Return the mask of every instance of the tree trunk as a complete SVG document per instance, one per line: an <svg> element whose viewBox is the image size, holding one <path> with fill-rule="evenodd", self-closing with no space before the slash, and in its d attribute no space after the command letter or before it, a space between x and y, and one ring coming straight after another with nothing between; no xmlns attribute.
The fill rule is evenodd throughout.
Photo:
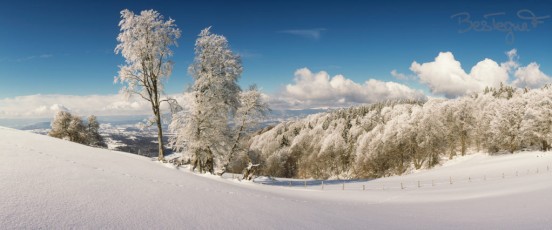
<svg viewBox="0 0 552 230"><path fill-rule="evenodd" d="M193 157L192 162L193 166L192 168L192 172L196 170L195 169L199 166L199 155L197 150L196 149L195 155Z"/></svg>
<svg viewBox="0 0 552 230"><path fill-rule="evenodd" d="M161 114L160 108L160 104L159 93L157 82L157 78L156 76L152 76L150 77L151 81L151 91L148 90L148 92L149 96L156 122L158 130L158 160L164 162L163 136L162 131L162 127L160 114Z"/></svg>
<svg viewBox="0 0 552 230"><path fill-rule="evenodd" d="M463 157L466 153L467 147L466 138L467 140L467 134L463 130L461 137L461 154Z"/></svg>
<svg viewBox="0 0 552 230"><path fill-rule="evenodd" d="M203 148L199 150L196 152L196 156L194 160L194 165L191 171L195 170L195 168L199 166L199 173L204 173L208 172L214 175L214 155L209 146L208 148Z"/></svg>
<svg viewBox="0 0 552 230"><path fill-rule="evenodd" d="M208 152L206 161L205 162L205 171L207 171L214 175L214 155L210 148L211 147L207 147L207 152Z"/></svg>
<svg viewBox="0 0 552 230"><path fill-rule="evenodd" d="M449 154L449 159L453 159L454 156L456 156L455 147L454 145L450 145L449 148L450 153Z"/></svg>
<svg viewBox="0 0 552 230"><path fill-rule="evenodd" d="M510 140L511 139L509 147L509 152L513 154L514 152L517 148L517 144L515 144L515 141L514 143L516 137L515 134L514 136L511 136Z"/></svg>
<svg viewBox="0 0 552 230"><path fill-rule="evenodd" d="M259 164L255 164L255 165L250 162L249 162L247 167L243 170L243 179L246 180L251 180L256 176Z"/></svg>
<svg viewBox="0 0 552 230"><path fill-rule="evenodd" d="M159 152L158 159L160 161L164 161L164 157L163 138L163 134L161 121L159 108L157 108L156 120L158 131L158 148Z"/></svg>
<svg viewBox="0 0 552 230"><path fill-rule="evenodd" d="M226 173L228 166L231 162L233 159L234 155L237 150L239 146L240 141L242 136L241 133L244 131L245 127L245 119L243 119L240 127L238 130L237 136L233 145L229 153L228 158L224 165L223 164L222 171L217 175L221 176L225 173ZM247 113L244 114L247 115Z"/></svg>

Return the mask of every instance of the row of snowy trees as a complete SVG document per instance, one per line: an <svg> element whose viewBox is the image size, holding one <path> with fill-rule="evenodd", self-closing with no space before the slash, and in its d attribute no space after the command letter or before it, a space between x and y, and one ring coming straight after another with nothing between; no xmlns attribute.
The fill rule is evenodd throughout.
<svg viewBox="0 0 552 230"><path fill-rule="evenodd" d="M435 166L444 158L451 158L458 154L463 155L470 151L483 151L491 153L507 152L511 153L525 149L549 150L552 139L552 89L548 86L536 90L516 89L506 85L496 89L488 88L484 92L451 100L443 99L431 99L426 102L418 101L395 101L338 110L326 113L312 115L297 121L285 122L274 127L267 128L251 139L249 155L256 156L262 167L262 174L281 177L322 178L338 177L345 178L357 178L378 177L404 173L408 170Z"/></svg>
<svg viewBox="0 0 552 230"><path fill-rule="evenodd" d="M93 115L89 116L86 123L83 122L82 118L75 116L70 113L66 111L61 111L56 114L51 124L51 129L48 135L54 137L62 139L95 147L106 147L102 137L99 133L99 124L96 117Z"/></svg>

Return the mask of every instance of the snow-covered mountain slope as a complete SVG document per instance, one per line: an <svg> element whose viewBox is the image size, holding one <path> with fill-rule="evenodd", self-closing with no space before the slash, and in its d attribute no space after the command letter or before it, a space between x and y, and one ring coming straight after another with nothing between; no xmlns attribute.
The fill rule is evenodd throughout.
<svg viewBox="0 0 552 230"><path fill-rule="evenodd" d="M552 174L544 168L552 161L551 153L530 153L493 157L476 155L464 158L435 169L412 174L405 177L394 177L359 183L346 184L347 188L364 185L371 189L383 184L390 186L386 189L348 190L330 189L339 185L328 185L324 191L317 185L306 188L267 186L197 175L169 167L141 156L92 148L45 136L0 127L0 225L2 229L27 228L65 229L70 228L117 229L341 229L548 229L552 224L552 219L549 211L552 206ZM425 181L420 188L414 185L418 180ZM484 180L475 177L485 173L488 178ZM453 184L448 184L449 175L455 180ZM405 183L405 190L398 187L400 182ZM463 179L473 174L472 182ZM507 174L503 180L501 175L504 170ZM434 186L427 184L436 179ZM519 176L514 175L516 169Z"/></svg>

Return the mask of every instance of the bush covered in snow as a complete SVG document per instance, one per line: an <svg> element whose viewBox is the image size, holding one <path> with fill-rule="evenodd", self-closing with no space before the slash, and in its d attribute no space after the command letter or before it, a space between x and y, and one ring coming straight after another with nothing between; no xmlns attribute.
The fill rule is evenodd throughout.
<svg viewBox="0 0 552 230"><path fill-rule="evenodd" d="M50 136L74 142L96 147L107 147L102 137L99 133L99 123L94 115L88 116L88 122L84 123L82 119L78 116L75 116L70 113L66 111L61 111L56 114L51 124L52 128L48 134Z"/></svg>

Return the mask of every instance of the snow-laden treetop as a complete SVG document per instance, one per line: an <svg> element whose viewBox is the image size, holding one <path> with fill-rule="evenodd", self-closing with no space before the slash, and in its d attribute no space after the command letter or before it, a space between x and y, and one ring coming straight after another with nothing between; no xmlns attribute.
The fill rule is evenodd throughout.
<svg viewBox="0 0 552 230"><path fill-rule="evenodd" d="M121 90L127 93L136 93L147 98L146 93L152 93L146 89L155 82L162 89L162 81L170 76L173 64L168 58L172 56L171 46L177 46L177 40L181 35L181 31L177 27L173 19L164 20L164 17L154 10L144 10L138 15L127 9L121 11L120 32L117 38L118 44L115 49L116 54L121 53L125 60L125 65L120 66L119 76L115 77L115 82L128 83L128 85Z"/></svg>

